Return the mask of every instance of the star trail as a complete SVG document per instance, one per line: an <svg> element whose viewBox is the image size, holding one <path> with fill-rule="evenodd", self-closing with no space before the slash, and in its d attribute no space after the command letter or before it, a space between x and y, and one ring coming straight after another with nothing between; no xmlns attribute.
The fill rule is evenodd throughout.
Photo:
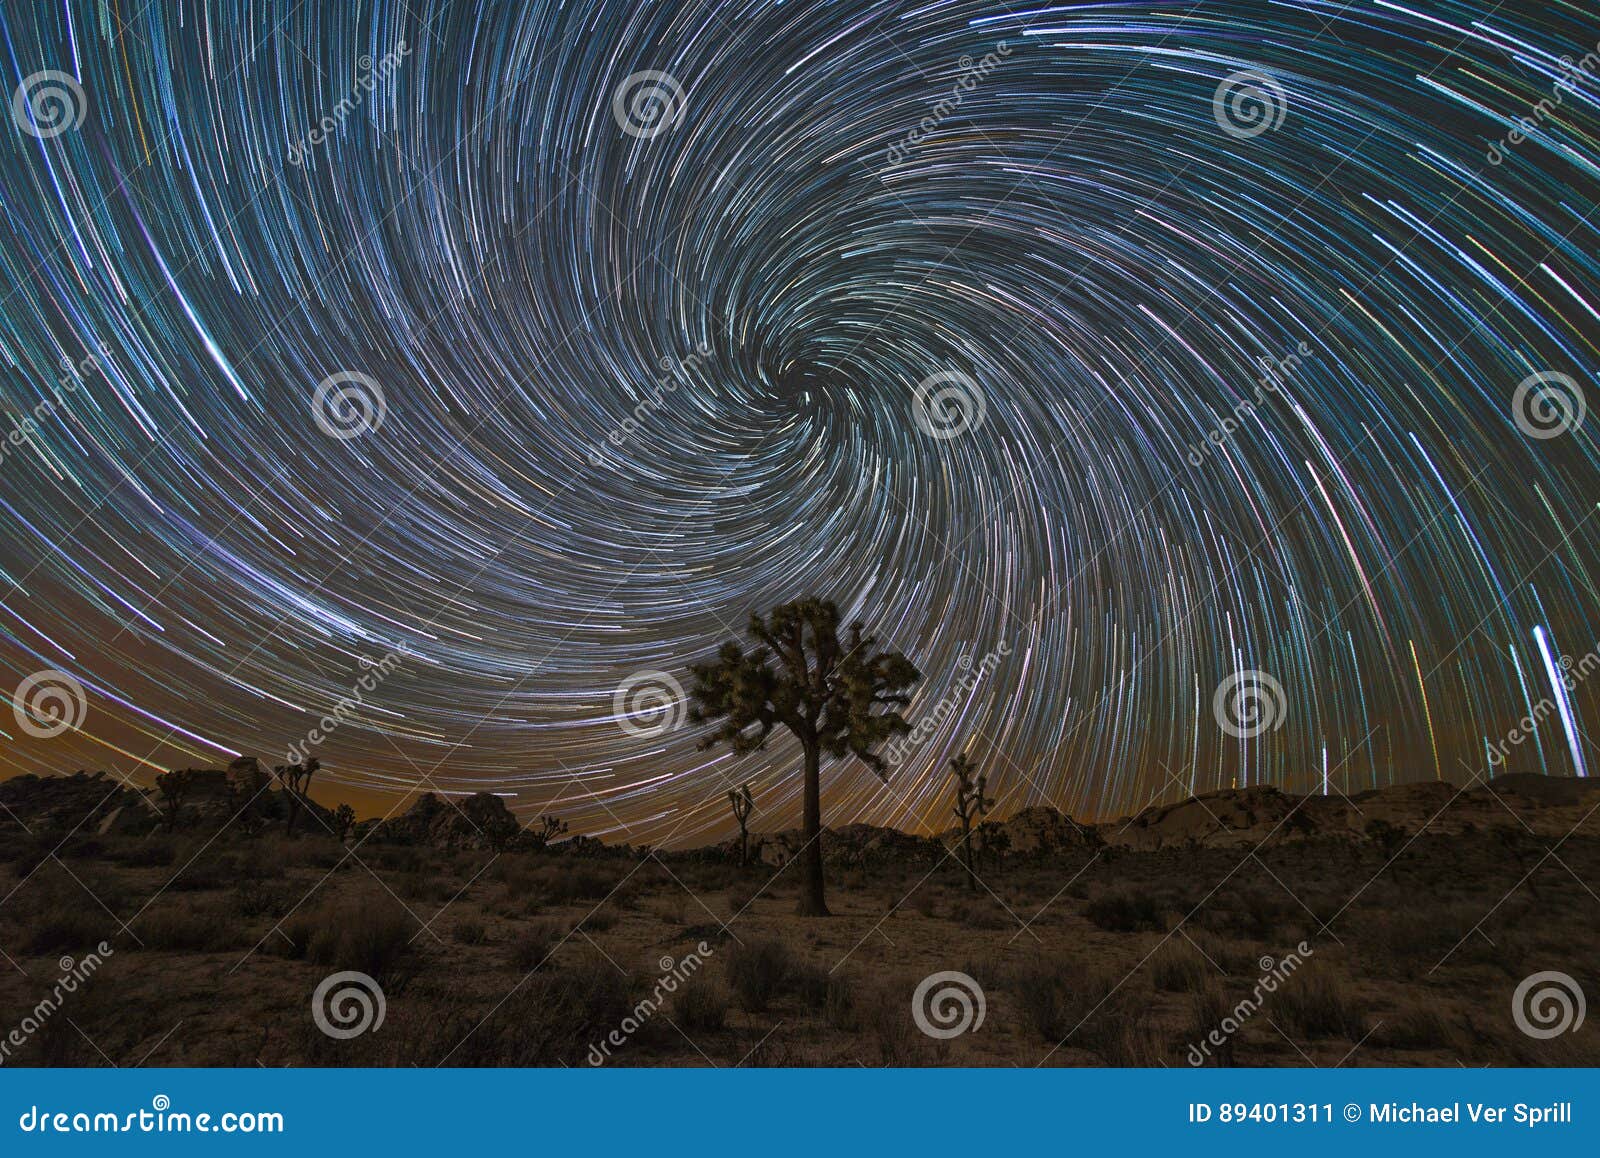
<svg viewBox="0 0 1600 1158"><path fill-rule="evenodd" d="M797 820L797 751L782 741L748 757L698 751L676 686L754 611L809 594L832 599L925 673L889 783L845 760L824 766L826 821L944 827L950 755L969 752L1006 812L1034 802L1105 817L1197 791L1268 783L1316 793L1514 771L1584 774L1597 710L1582 660L1600 640L1600 460L1585 403L1600 365L1600 21L1581 3L1107 3L1028 8L978 2L552 3L224 0L3 4L0 26L7 112L0 155L0 676L5 772L107 767L144 785L163 769L282 757L320 724L326 793L382 813L416 789L501 792L523 817L553 811L606 840L690 844L728 833L727 788L751 780L760 829ZM76 727L42 729L25 703L53 678Z"/></svg>

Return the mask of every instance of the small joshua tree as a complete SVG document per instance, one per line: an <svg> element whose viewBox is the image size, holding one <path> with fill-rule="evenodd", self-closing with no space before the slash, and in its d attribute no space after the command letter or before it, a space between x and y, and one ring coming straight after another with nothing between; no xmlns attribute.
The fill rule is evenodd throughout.
<svg viewBox="0 0 1600 1158"><path fill-rule="evenodd" d="M841 640L839 610L833 602L810 598L778 606L766 615L752 614L747 629L758 645L748 653L738 641L723 642L714 661L689 667L694 680L690 718L694 723L719 722L700 747L725 743L738 755L762 749L774 727L784 726L798 741L803 754L801 884L797 912L804 916L828 916L825 901L821 842L820 762L822 756L856 756L886 782L886 761L875 750L883 741L911 730L900 709L910 703L910 690L922 676L902 653L876 650L876 641L856 622Z"/></svg>
<svg viewBox="0 0 1600 1158"><path fill-rule="evenodd" d="M982 818L995 802L986 796L986 775L980 774L973 780L973 767L966 755L950 759L951 773L956 782L953 810L960 822L961 830L960 842L963 860L968 872L968 888L975 892L977 887L972 838L973 822Z"/></svg>
<svg viewBox="0 0 1600 1158"><path fill-rule="evenodd" d="M331 822L336 839L343 845L356 819L356 815L352 806L347 803L340 803L331 814Z"/></svg>
<svg viewBox="0 0 1600 1158"><path fill-rule="evenodd" d="M175 829L182 803L193 784L193 774L191 769L168 771L157 776L155 782L163 803L162 813L166 829L170 832Z"/></svg>
<svg viewBox="0 0 1600 1158"><path fill-rule="evenodd" d="M321 766L318 757L311 757L296 764L275 766L273 772L283 788L287 799L286 835L292 836L299 810L305 805L311 779Z"/></svg>
<svg viewBox="0 0 1600 1158"><path fill-rule="evenodd" d="M728 798L740 830L740 843L739 862L741 867L746 867L748 860L748 819L753 810L753 800L749 785L746 783L738 789L728 791Z"/></svg>
<svg viewBox="0 0 1600 1158"><path fill-rule="evenodd" d="M553 815L541 815L534 824L529 826L526 830L534 847L540 850L546 849L556 838L566 834L569 829L568 823Z"/></svg>

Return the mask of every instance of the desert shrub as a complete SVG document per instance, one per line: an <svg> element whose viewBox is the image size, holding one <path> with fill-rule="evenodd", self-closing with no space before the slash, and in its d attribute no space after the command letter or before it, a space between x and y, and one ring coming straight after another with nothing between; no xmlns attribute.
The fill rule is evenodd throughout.
<svg viewBox="0 0 1600 1158"><path fill-rule="evenodd" d="M1113 1067L1153 1067L1166 1064L1166 1047L1161 1037L1149 1023L1147 1011L1131 1008L1112 1018L1093 1018L1087 1025L1090 1048L1099 1054L1105 1065Z"/></svg>
<svg viewBox="0 0 1600 1158"><path fill-rule="evenodd" d="M167 902L147 911L138 918L132 928L147 950L177 952L212 952L252 946L256 940L218 902L199 905L171 897Z"/></svg>
<svg viewBox="0 0 1600 1158"><path fill-rule="evenodd" d="M1071 1036L1086 1035L1072 1043L1088 1048L1089 1020L1114 1015L1118 1004L1114 1000L1120 978L1104 969L1081 970L1062 960L1040 959L1015 967L1007 978L1007 985L1015 994L1024 1023L1043 1040L1055 1044Z"/></svg>
<svg viewBox="0 0 1600 1158"><path fill-rule="evenodd" d="M322 906L311 915L314 928L306 942L304 954L307 961L340 970L357 970L379 979L403 979L417 925L408 914L389 903L368 897Z"/></svg>
<svg viewBox="0 0 1600 1158"><path fill-rule="evenodd" d="M543 892L551 903L564 904L582 900L596 901L605 899L616 885L616 881L587 866L570 866L547 871L542 878Z"/></svg>
<svg viewBox="0 0 1600 1158"><path fill-rule="evenodd" d="M828 1000L832 979L827 969L809 962L796 960L790 964L784 984L786 990L793 993L804 1007L811 1010L823 1010Z"/></svg>
<svg viewBox="0 0 1600 1158"><path fill-rule="evenodd" d="M178 865L164 887L173 892L197 892L219 890L227 887L233 880L233 866L220 856L202 852L194 859L179 859Z"/></svg>
<svg viewBox="0 0 1600 1158"><path fill-rule="evenodd" d="M917 1026L905 997L915 983L878 983L857 993L853 1004L852 1017L859 1029L858 1042L871 1048L872 1057L857 1060L870 1060L879 1065L901 1067L927 1063L933 1042Z"/></svg>
<svg viewBox="0 0 1600 1158"><path fill-rule="evenodd" d="M843 1032L855 1032L860 1026L858 1007L858 990L854 980L839 973L829 975L822 1011L825 1023L832 1029Z"/></svg>
<svg viewBox="0 0 1600 1158"><path fill-rule="evenodd" d="M616 926L619 920L618 915L608 907L595 910L584 917L581 923L582 928L591 932L604 932Z"/></svg>
<svg viewBox="0 0 1600 1158"><path fill-rule="evenodd" d="M790 950L785 944L772 940L753 940L744 944L735 943L724 950L724 971L728 984L742 1007L748 1012L762 1012L777 997L789 975L792 962Z"/></svg>
<svg viewBox="0 0 1600 1158"><path fill-rule="evenodd" d="M565 933L556 923L548 921L533 923L523 929L511 940L511 959L516 968L525 973L532 971L542 965L548 968L551 956L564 939Z"/></svg>
<svg viewBox="0 0 1600 1158"><path fill-rule="evenodd" d="M633 1011L624 978L601 958L587 967L533 974L478 1027L462 1040L449 1062L453 1065L491 1064L501 1066L585 1065L592 1045L623 1024ZM630 1039L630 1045L646 1045L655 1022L647 1022Z"/></svg>
<svg viewBox="0 0 1600 1158"><path fill-rule="evenodd" d="M474 917L468 917L456 922L452 930L452 936L459 943L467 945L480 945L486 942L488 938L487 926L482 919Z"/></svg>
<svg viewBox="0 0 1600 1158"><path fill-rule="evenodd" d="M1226 995L1220 984L1210 983L1195 993L1190 1006L1190 1020L1186 1036L1196 1049L1185 1058L1192 1064L1196 1056L1202 1059L1201 1063L1226 1068L1234 1067L1236 1057L1234 1035L1226 1032L1222 1023L1233 1014ZM1221 1042L1211 1040L1210 1035L1216 1031Z"/></svg>
<svg viewBox="0 0 1600 1158"><path fill-rule="evenodd" d="M1282 983L1273 998L1272 1007L1289 1026L1311 1038L1340 1036L1359 1041L1366 1031L1363 1010L1347 986L1329 969L1314 966L1299 971Z"/></svg>
<svg viewBox="0 0 1600 1158"><path fill-rule="evenodd" d="M1158 990L1170 992L1193 992L1203 988L1213 971L1211 966L1200 953L1186 943L1170 941L1159 949L1151 959L1152 982Z"/></svg>
<svg viewBox="0 0 1600 1158"><path fill-rule="evenodd" d="M120 930L115 921L97 906L87 903L49 907L36 913L28 923L23 943L25 952L30 954L79 953L92 949L102 940L108 940Z"/></svg>
<svg viewBox="0 0 1600 1158"><path fill-rule="evenodd" d="M725 991L710 978L693 978L677 995L672 1005L673 1020L688 1034L717 1032L724 1028L729 1008L729 1000Z"/></svg>
<svg viewBox="0 0 1600 1158"><path fill-rule="evenodd" d="M725 905L730 917L736 917L746 912L756 899L757 892L755 888L747 884L731 886L725 893Z"/></svg>
<svg viewBox="0 0 1600 1158"><path fill-rule="evenodd" d="M395 872L405 872L414 873L420 871L424 866L423 856L418 849L404 846L376 846L369 850L364 847L362 856L377 867Z"/></svg>
<svg viewBox="0 0 1600 1158"><path fill-rule="evenodd" d="M252 920L266 916L277 918L287 912L293 900L281 889L275 888L260 880L251 878L240 882L233 891L230 901L233 912L241 918Z"/></svg>
<svg viewBox="0 0 1600 1158"><path fill-rule="evenodd" d="M1372 1043L1398 1049L1460 1052L1461 1033L1432 1006L1417 1006L1385 1019L1372 1035Z"/></svg>
<svg viewBox="0 0 1600 1158"><path fill-rule="evenodd" d="M1000 908L994 902L987 900L959 901L951 905L949 919L971 929L980 930L997 930L1011 927L1016 923Z"/></svg>
<svg viewBox="0 0 1600 1158"><path fill-rule="evenodd" d="M1125 933L1146 930L1159 930L1162 926L1162 911L1153 896L1124 889L1109 891L1097 897L1086 906L1085 915L1097 927L1105 931Z"/></svg>

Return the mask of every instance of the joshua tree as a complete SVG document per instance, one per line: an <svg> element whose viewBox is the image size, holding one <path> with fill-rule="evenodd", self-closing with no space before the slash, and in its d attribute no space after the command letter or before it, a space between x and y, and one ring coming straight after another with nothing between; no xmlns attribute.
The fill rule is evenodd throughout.
<svg viewBox="0 0 1600 1158"><path fill-rule="evenodd" d="M729 791L728 796L734 815L739 825L740 837L740 845L739 862L741 867L746 867L748 859L748 836L747 821L753 809L753 800L749 785L747 782L738 789Z"/></svg>
<svg viewBox="0 0 1600 1158"><path fill-rule="evenodd" d="M759 645L747 653L737 641L723 642L714 661L690 666L695 681L690 718L695 722L720 721L701 748L724 742L739 755L761 749L775 726L785 726L798 740L804 757L802 876L798 913L809 916L826 916L821 845L820 757L854 755L886 781L885 762L873 749L884 740L911 730L899 709L909 703L909 690L922 678L914 665L899 652L880 652L859 623L851 625L844 640L839 639L839 609L831 602L810 598L776 607L768 615L752 614L747 630Z"/></svg>
<svg viewBox="0 0 1600 1158"><path fill-rule="evenodd" d="M171 832L176 826L183 799L187 796L193 782L192 770L185 769L169 771L158 775L154 781L163 801L163 819L167 830Z"/></svg>
<svg viewBox="0 0 1600 1158"><path fill-rule="evenodd" d="M541 815L537 820L535 825L530 825L526 830L534 847L540 850L547 848L552 841L568 832L568 823L553 815Z"/></svg>
<svg viewBox="0 0 1600 1158"><path fill-rule="evenodd" d="M976 891L977 881L974 865L974 852L972 842L972 827L975 819L979 820L994 804L993 799L986 797L986 775L980 774L973 780L973 766L966 756L962 755L949 760L951 773L956 782L953 810L960 822L961 830L960 842L963 860L967 869L969 890Z"/></svg>
<svg viewBox="0 0 1600 1158"><path fill-rule="evenodd" d="M312 777L320 768L320 760L315 756L296 764L274 766L273 773L283 787L287 800L286 835L292 836L298 813L305 802Z"/></svg>
<svg viewBox="0 0 1600 1158"><path fill-rule="evenodd" d="M354 809L347 803L340 803L333 812L331 816L331 822L336 839L343 844L355 822L356 816Z"/></svg>

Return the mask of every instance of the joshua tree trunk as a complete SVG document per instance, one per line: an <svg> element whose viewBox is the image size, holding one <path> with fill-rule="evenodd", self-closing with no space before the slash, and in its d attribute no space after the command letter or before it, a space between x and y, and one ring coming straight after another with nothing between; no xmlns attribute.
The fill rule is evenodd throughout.
<svg viewBox="0 0 1600 1158"><path fill-rule="evenodd" d="M803 916L826 916L830 913L825 905L821 840L820 779L820 752L815 742L804 742L804 766L802 878L797 913Z"/></svg>
<svg viewBox="0 0 1600 1158"><path fill-rule="evenodd" d="M968 873L967 886L970 891L975 893L977 889L977 879L974 862L974 851L972 843L972 832L969 820L963 818L962 850L964 863Z"/></svg>
<svg viewBox="0 0 1600 1158"><path fill-rule="evenodd" d="M740 841L740 868L746 867L748 863L748 837L747 830L741 822Z"/></svg>

